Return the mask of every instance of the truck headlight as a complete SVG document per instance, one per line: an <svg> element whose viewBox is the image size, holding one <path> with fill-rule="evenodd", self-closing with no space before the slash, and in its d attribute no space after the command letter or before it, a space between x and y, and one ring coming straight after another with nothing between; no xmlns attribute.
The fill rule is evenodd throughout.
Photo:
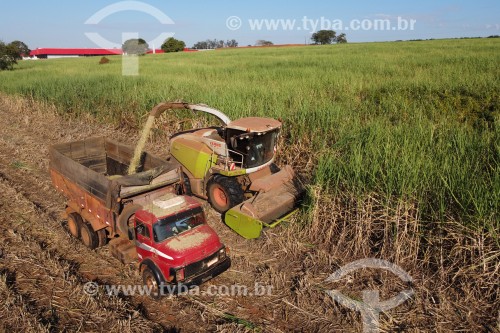
<svg viewBox="0 0 500 333"><path fill-rule="evenodd" d="M179 281L177 282L184 280L185 275L184 272L185 274L184 268L182 268L176 271L176 273L175 278L176 276L176 281Z"/></svg>
<svg viewBox="0 0 500 333"><path fill-rule="evenodd" d="M222 260L226 258L227 254L226 248L223 248L219 250L219 259Z"/></svg>

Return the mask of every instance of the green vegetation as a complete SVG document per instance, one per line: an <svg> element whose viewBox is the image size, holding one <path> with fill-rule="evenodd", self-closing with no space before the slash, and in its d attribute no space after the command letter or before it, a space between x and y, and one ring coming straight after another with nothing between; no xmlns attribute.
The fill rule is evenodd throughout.
<svg viewBox="0 0 500 333"><path fill-rule="evenodd" d="M312 34L311 40L316 44L326 45L327 44L331 44L336 41L336 32L332 30L321 30Z"/></svg>
<svg viewBox="0 0 500 333"><path fill-rule="evenodd" d="M121 77L121 62L118 56L104 69L95 58L36 61L22 61L16 71L0 73L0 90L56 104L62 113L78 116L82 113L89 113L105 121L119 122L124 117L140 120L159 101L180 99L207 104L220 109L233 118L256 115L283 118L286 143L304 142L307 149L301 153L317 155L318 164L313 181L328 191L351 196L374 194L390 206L401 200L413 202L419 210L422 221L439 221L455 218L470 226L494 232L500 230L500 117L499 113L500 75L500 42L494 39L355 44L285 48L249 49L147 56L140 59L140 77Z"/></svg>
<svg viewBox="0 0 500 333"><path fill-rule="evenodd" d="M126 41L125 42L122 46L122 51L127 54L130 55L144 55L148 52L149 46L148 44L144 39L140 38L138 39L130 39Z"/></svg>
<svg viewBox="0 0 500 333"><path fill-rule="evenodd" d="M183 51L186 46L185 42L176 39L172 37L170 37L162 44L161 49L165 52L178 52Z"/></svg>
<svg viewBox="0 0 500 333"><path fill-rule="evenodd" d="M0 41L0 70L12 70L17 63L17 60L21 60L23 55L28 54L30 51L27 46L23 42L17 41L12 42L8 44L3 43L5 42Z"/></svg>

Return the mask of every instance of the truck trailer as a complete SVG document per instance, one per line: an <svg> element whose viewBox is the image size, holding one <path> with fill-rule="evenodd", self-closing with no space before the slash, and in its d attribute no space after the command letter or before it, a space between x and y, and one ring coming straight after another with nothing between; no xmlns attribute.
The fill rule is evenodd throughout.
<svg viewBox="0 0 500 333"><path fill-rule="evenodd" d="M160 294L161 288L169 284L199 284L221 273L230 267L230 259L227 254L227 250L213 229L207 224L202 205L198 200L186 195L186 186L181 167L176 161L167 161L145 152L141 153L140 165L136 173L129 175L127 171L134 154L134 149L109 139L100 137L58 144L50 147L50 175L55 188L67 198L65 213L68 223L68 229L72 236L81 240L84 245L91 249L108 244L113 255L125 264L136 262L142 274L144 283Z"/></svg>

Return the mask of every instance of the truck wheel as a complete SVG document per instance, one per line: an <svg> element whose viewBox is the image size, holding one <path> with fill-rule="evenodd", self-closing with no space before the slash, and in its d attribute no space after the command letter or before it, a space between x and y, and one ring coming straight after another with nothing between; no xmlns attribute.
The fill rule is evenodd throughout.
<svg viewBox="0 0 500 333"><path fill-rule="evenodd" d="M159 282L152 271L149 267L145 267L142 274L143 280L143 284L151 291L150 296L151 297L155 299L156 299L160 298L161 294L160 289L160 284Z"/></svg>
<svg viewBox="0 0 500 333"><path fill-rule="evenodd" d="M237 180L233 177L216 176L208 181L207 188L207 193L208 201L215 210L220 213L225 213L226 211L244 201L244 192Z"/></svg>
<svg viewBox="0 0 500 333"><path fill-rule="evenodd" d="M135 234L133 229L134 225L133 220L135 214L137 210L139 210L142 206L135 204L130 204L125 206L118 218L117 225L118 229L122 235L126 235L129 239L129 240L133 240L135 238Z"/></svg>
<svg viewBox="0 0 500 333"><path fill-rule="evenodd" d="M98 247L99 243L99 239L97 233L95 232L90 224L83 222L81 225L80 231L82 243L87 247L92 250Z"/></svg>
<svg viewBox="0 0 500 333"><path fill-rule="evenodd" d="M72 236L76 238L80 238L80 232L81 224L83 223L82 219L79 214L75 213L72 213L68 215L68 229Z"/></svg>
<svg viewBox="0 0 500 333"><path fill-rule="evenodd" d="M98 247L101 247L106 245L108 240L107 237L106 229L101 229L96 232L98 237Z"/></svg>

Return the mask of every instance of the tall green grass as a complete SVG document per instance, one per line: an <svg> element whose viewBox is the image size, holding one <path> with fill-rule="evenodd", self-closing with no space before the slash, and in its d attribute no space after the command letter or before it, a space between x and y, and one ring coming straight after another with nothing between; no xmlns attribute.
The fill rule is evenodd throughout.
<svg viewBox="0 0 500 333"><path fill-rule="evenodd" d="M232 118L255 115L283 118L287 143L306 139L313 144L304 154L321 152L313 181L330 191L359 195L374 193L390 203L399 200L414 201L422 213L422 220L439 220L453 217L472 227L499 231L500 204L500 137L499 133L500 67L500 41L492 39L476 40L449 40L418 42L403 42L284 48L249 49L147 56L140 58L140 77L121 77L121 59L113 56L109 65L98 65L98 58L61 59L42 61L23 61L15 71L0 73L0 90L56 104L63 114L77 115L89 113L105 121L117 122L125 116L140 119L159 101L180 99L207 104L222 110Z"/></svg>

